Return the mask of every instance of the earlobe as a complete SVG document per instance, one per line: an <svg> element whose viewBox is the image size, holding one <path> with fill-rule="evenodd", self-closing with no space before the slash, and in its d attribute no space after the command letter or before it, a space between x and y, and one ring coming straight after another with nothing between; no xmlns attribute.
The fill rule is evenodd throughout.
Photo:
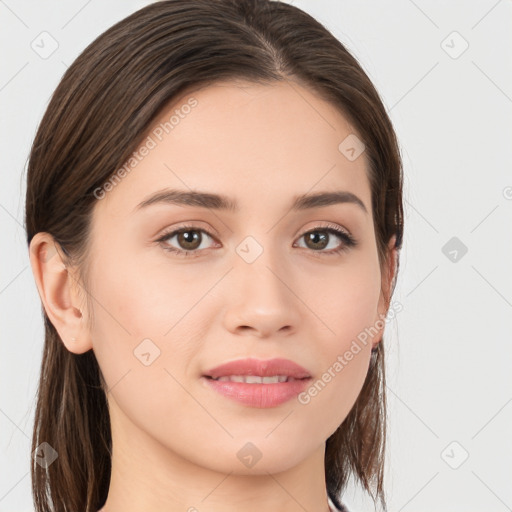
<svg viewBox="0 0 512 512"><path fill-rule="evenodd" d="M62 254L62 250L49 233L40 232L35 235L31 241L29 254L31 267L39 294L47 315L67 349L74 353L81 354L92 348L90 337L83 314L83 307L79 303L79 298L76 292L76 285L70 271L66 266Z"/></svg>

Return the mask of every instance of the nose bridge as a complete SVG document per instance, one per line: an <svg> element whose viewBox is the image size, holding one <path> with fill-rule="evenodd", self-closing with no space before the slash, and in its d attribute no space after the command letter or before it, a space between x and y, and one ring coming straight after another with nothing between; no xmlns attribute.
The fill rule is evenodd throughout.
<svg viewBox="0 0 512 512"><path fill-rule="evenodd" d="M248 236L239 243L235 250L234 268L232 275L233 286L237 287L236 300L227 316L227 320L231 329L235 329L242 326L251 327L260 332L261 336L270 335L286 327L287 330L296 328L300 317L298 308L300 303L292 291L293 283L288 282L293 278L288 270L278 247L270 247L271 236L261 236Z"/></svg>
<svg viewBox="0 0 512 512"><path fill-rule="evenodd" d="M255 236L249 235L236 247L235 271L239 280L247 285L247 292L253 291L252 296L255 297L261 292L265 295L265 299L268 304L274 300L288 300L288 294L284 292L285 287L282 281L286 276L278 278L279 274L287 274L284 270L286 267L283 263L283 255L279 253L279 247L271 247L270 236L257 235L258 239Z"/></svg>

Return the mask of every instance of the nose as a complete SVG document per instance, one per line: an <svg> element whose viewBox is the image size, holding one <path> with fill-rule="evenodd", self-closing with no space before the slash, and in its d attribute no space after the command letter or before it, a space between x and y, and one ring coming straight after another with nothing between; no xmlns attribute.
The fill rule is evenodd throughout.
<svg viewBox="0 0 512 512"><path fill-rule="evenodd" d="M270 251L265 251L253 262L249 263L241 257L236 256L234 260L234 267L230 273L230 281L228 285L231 297L228 302L229 306L225 311L223 320L225 328L232 333L262 338L270 338L278 336L288 336L297 331L304 315L303 310L304 306L298 294L294 281L296 277L285 265L283 260L271 256Z"/></svg>

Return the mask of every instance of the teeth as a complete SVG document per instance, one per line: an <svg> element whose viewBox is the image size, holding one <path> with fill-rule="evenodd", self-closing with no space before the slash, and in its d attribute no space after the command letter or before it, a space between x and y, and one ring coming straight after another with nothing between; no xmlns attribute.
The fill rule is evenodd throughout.
<svg viewBox="0 0 512 512"><path fill-rule="evenodd" d="M214 379L220 381L225 382L229 381L234 382L254 384L257 383L261 384L282 383L288 381L292 381L297 379L293 379L295 378L280 375L272 376L265 376L265 377L250 375L243 376L237 375L230 376L224 376Z"/></svg>

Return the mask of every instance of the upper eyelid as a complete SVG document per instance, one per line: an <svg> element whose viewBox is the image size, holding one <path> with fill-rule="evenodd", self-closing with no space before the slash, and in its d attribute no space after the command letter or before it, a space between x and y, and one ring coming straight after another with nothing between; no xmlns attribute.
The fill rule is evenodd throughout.
<svg viewBox="0 0 512 512"><path fill-rule="evenodd" d="M180 226L167 229L164 229L158 237L157 240L161 240L163 238L167 238L171 236L171 235L175 235L181 231L191 230L198 231L205 233L212 238L216 238L219 236L215 232L211 233L209 229L205 228L195 225L184 225Z"/></svg>

